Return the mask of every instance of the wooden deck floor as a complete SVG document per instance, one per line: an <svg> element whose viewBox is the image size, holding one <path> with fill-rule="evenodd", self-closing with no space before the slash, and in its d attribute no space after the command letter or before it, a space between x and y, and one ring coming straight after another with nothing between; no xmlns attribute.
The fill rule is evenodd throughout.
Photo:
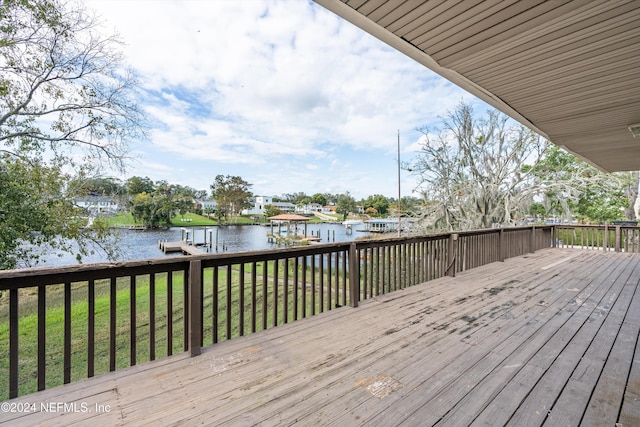
<svg viewBox="0 0 640 427"><path fill-rule="evenodd" d="M363 302L358 309L345 307L308 319L206 348L200 357L190 358L180 355L16 399L9 402L55 403L60 413L0 414L0 420L15 425L62 425L94 423L98 425L330 425L417 426L440 425L539 425L640 426L640 354L637 350L640 325L640 255L551 249L487 266Z"/></svg>

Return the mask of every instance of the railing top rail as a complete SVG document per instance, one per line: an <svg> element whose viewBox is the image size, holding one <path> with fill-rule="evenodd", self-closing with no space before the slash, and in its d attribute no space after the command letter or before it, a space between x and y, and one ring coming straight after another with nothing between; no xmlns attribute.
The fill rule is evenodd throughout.
<svg viewBox="0 0 640 427"><path fill-rule="evenodd" d="M558 229L572 229L579 228L577 229L584 228L604 230L606 227L610 229L614 229L615 227L619 227L625 229L640 229L640 226L622 225L611 224L601 225L577 224L557 224L556 227Z"/></svg>
<svg viewBox="0 0 640 427"><path fill-rule="evenodd" d="M204 267L268 260L280 259L348 250L350 242L335 243L319 244L308 246L267 250L235 252L216 254L193 255L165 258L155 258L130 261L82 264L59 267L42 267L0 271L0 290L4 290L79 281L96 280L147 274L187 270L190 261L201 260Z"/></svg>

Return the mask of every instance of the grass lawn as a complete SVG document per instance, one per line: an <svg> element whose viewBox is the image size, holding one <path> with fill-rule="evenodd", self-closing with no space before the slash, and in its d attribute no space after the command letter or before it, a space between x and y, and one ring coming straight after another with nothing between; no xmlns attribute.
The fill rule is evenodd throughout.
<svg viewBox="0 0 640 427"><path fill-rule="evenodd" d="M187 226L209 226L220 225L216 219L211 219L204 216L191 213L187 213L183 215L178 214L172 218L172 226L178 226L182 227ZM124 226L124 227L141 225L140 223L135 221L131 213L126 212L111 216L100 218L100 221L104 221L110 227ZM244 216L239 216L237 217L233 217L225 224L254 224L255 222L252 218Z"/></svg>

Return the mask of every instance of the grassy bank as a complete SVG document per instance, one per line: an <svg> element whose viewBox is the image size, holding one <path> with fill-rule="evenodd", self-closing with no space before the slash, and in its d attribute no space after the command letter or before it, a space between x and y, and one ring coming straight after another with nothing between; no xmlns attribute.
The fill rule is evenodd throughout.
<svg viewBox="0 0 640 427"><path fill-rule="evenodd" d="M247 224L254 224L255 222L253 218L246 216L239 216L230 218L228 221L219 223L214 217L210 218L192 213L187 213L184 215L177 215L173 217L170 224L164 224L170 226L186 226L205 226ZM123 212L116 215L99 218L99 221L105 222L108 227L120 227L141 226L141 222L136 222L131 213L127 212Z"/></svg>

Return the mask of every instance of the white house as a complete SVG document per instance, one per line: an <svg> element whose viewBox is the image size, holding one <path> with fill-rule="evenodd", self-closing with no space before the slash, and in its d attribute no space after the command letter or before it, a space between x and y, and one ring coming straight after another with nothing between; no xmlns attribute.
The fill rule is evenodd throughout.
<svg viewBox="0 0 640 427"><path fill-rule="evenodd" d="M296 206L291 203L287 202L274 202L272 197L266 196L255 196L252 200L253 205L252 208L243 210L242 213L244 215L264 215L266 206L271 205L275 208L284 212L290 213L294 211Z"/></svg>
<svg viewBox="0 0 640 427"><path fill-rule="evenodd" d="M104 213L110 213L118 211L119 205L117 202L110 197L106 196L88 195L89 196L80 197L73 200L73 203L77 206L86 209L90 214L94 215Z"/></svg>
<svg viewBox="0 0 640 427"><path fill-rule="evenodd" d="M308 203L310 204L303 205L299 205L295 207L295 213L300 214L312 214L315 212L322 212L323 206L317 203Z"/></svg>
<svg viewBox="0 0 640 427"><path fill-rule="evenodd" d="M199 200L195 200L194 202L195 204L197 209L200 209L205 212L215 212L217 208L217 204L216 200L210 199L212 200L206 200L203 199Z"/></svg>

